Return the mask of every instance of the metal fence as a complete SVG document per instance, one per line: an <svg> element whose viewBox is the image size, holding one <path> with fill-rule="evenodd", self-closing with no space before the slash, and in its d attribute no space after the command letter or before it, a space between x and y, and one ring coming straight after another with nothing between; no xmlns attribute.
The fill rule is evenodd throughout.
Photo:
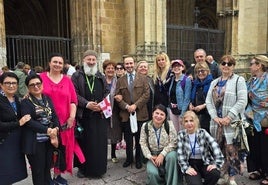
<svg viewBox="0 0 268 185"><path fill-rule="evenodd" d="M18 62L21 61L30 65L33 67L38 65L43 67L47 67L48 59L49 55L54 52L61 53L66 59L71 60L71 39L67 38L51 37L33 36L19 35L13 36L9 35L6 37L7 55L7 64L12 70Z"/></svg>
<svg viewBox="0 0 268 185"><path fill-rule="evenodd" d="M174 59L179 58L191 63L193 60L193 54L195 50L199 48L203 48L208 54L212 55L216 60L220 58L224 53L224 31L208 29L200 28L189 27L173 25L167 25L167 52L171 60Z"/></svg>

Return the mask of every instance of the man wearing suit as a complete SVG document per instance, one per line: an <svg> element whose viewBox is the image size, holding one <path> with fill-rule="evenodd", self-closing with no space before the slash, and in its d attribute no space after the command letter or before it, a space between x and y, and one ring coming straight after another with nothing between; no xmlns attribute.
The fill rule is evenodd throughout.
<svg viewBox="0 0 268 185"><path fill-rule="evenodd" d="M122 95L122 99L119 103L120 110L120 114L122 125L122 129L124 133L124 137L126 142L126 160L123 165L123 167L127 167L132 164L133 160L133 135L135 138L135 146L136 150L135 154L136 168L139 169L142 167L141 158L141 148L139 143L141 127L144 122L148 120L148 115L147 104L146 104L149 99L150 94L149 87L146 76L136 73L134 69L135 65L134 58L130 56L124 57L124 67L127 73L122 77L118 79L116 87L116 94ZM129 117L131 113L134 113L135 111L137 116L138 130L135 134L131 132L130 121Z"/></svg>

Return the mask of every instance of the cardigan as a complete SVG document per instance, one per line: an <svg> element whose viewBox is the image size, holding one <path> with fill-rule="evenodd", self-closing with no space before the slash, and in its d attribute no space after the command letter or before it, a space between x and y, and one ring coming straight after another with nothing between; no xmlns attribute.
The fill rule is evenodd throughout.
<svg viewBox="0 0 268 185"><path fill-rule="evenodd" d="M226 88L223 101L222 114L223 117L228 116L231 118L232 122L238 120L239 120L239 113L244 119L244 111L247 104L247 89L246 85L245 80L243 77L236 74L234 74L227 80L226 84ZM216 133L218 125L218 124L213 121L214 118L218 117L217 114L216 108L212 96L214 87L216 86L221 77L217 78L218 79L213 80L209 89L206 99L206 106L209 113L211 117L210 128L211 135L216 138ZM224 135L228 144L232 144L233 143L233 139L235 132L235 128L232 128L229 124L228 126L224 126Z"/></svg>

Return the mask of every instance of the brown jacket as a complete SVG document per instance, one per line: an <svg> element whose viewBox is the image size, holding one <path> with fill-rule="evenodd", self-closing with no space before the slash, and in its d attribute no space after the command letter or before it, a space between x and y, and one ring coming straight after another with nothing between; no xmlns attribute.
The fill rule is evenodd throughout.
<svg viewBox="0 0 268 185"><path fill-rule="evenodd" d="M133 91L132 93L133 99L133 103L137 106L136 111L137 117L137 121L147 121L148 119L147 100L148 102L150 94L149 85L146 76L136 73L135 75ZM129 119L129 114L127 110L126 109L126 105L131 105L131 98L130 93L128 89L128 86L127 75L124 75L124 76L118 79L116 86L116 94L119 94L123 96L122 100L119 104L121 121L126 123Z"/></svg>

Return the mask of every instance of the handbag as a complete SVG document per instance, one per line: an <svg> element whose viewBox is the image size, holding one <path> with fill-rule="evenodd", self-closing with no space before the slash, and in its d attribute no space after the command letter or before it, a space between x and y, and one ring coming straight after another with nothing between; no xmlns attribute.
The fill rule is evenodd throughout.
<svg viewBox="0 0 268 185"><path fill-rule="evenodd" d="M180 115L181 113L181 112L178 108L176 104L175 103L176 106L173 105L175 104L171 103L170 102L169 106L172 113L172 114L176 115Z"/></svg>
<svg viewBox="0 0 268 185"><path fill-rule="evenodd" d="M231 127L235 128L235 134L233 140L233 145L237 147L238 149L238 151L243 151L248 152L250 151L249 148L248 142L247 133L245 129L246 128L251 129L251 127L249 123L244 120L243 121L240 117L240 120L230 123ZM253 132L253 127L252 130Z"/></svg>
<svg viewBox="0 0 268 185"><path fill-rule="evenodd" d="M138 130L137 121L136 112L132 112L134 113L130 113L130 123L131 131L132 133L136 133Z"/></svg>
<svg viewBox="0 0 268 185"><path fill-rule="evenodd" d="M65 160L66 152L66 147L63 145L62 145L60 136L58 135L59 140L59 144L58 148L53 147L52 160L52 167L58 168L61 171L65 171L66 169L66 158Z"/></svg>

